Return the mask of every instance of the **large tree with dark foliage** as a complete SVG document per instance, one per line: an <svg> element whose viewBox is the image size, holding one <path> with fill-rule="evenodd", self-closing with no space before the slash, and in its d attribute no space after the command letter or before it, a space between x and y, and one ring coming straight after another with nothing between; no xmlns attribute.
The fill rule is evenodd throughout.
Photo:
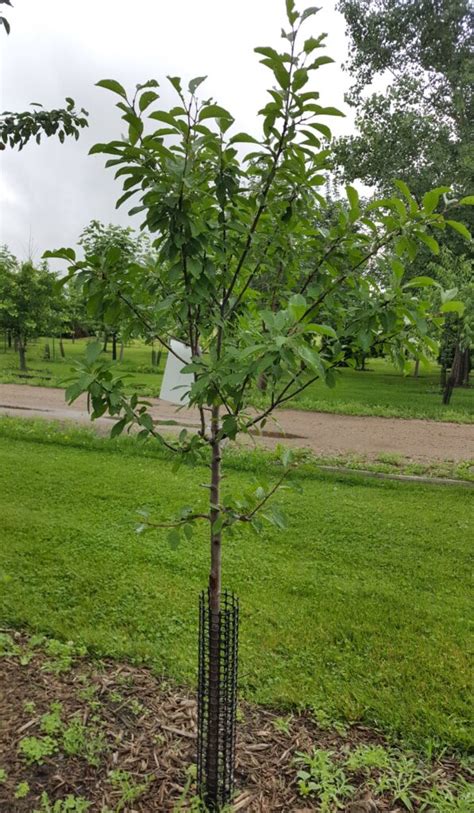
<svg viewBox="0 0 474 813"><path fill-rule="evenodd" d="M384 194L390 190L394 178L403 179L418 198L434 186L452 185L454 194L460 198L469 194L474 172L473 131L474 117L473 94L474 64L473 41L473 8L468 0L339 0L338 8L345 16L350 47L348 69L355 81L346 99L356 110L357 135L340 138L335 149L339 175L348 183L359 179ZM453 343L451 331L447 332L440 352L444 366L453 367L449 379L454 386L465 384L468 380L470 361L469 331L461 315L456 322L459 341ZM452 282L453 268L472 263L472 251L469 244L469 231L472 226L472 213L464 210L456 232L441 237L442 250L440 257L446 265L446 288ZM427 252L419 256L408 271L413 275L421 275L429 259ZM372 92L371 83L381 79L389 83L384 92ZM452 388L444 391L444 401L449 400ZM459 289L465 285L464 276L459 282ZM438 263L438 278L443 271Z"/></svg>

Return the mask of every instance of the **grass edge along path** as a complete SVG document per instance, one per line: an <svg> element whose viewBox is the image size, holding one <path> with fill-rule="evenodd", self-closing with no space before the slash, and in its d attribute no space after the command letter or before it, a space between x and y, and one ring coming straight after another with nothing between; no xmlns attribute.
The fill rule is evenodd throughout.
<svg viewBox="0 0 474 813"><path fill-rule="evenodd" d="M225 544L226 583L237 591L243 604L241 686L245 697L274 706L311 707L317 720L345 722L361 720L417 747L467 748L469 744L470 670L466 652L468 641L465 619L469 616L468 549L474 526L473 502L466 490L413 485L322 475L306 467L297 476L303 494L286 493L282 500L289 518L289 530L263 532L258 539L244 531ZM3 425L0 447L2 462L0 501L2 524L0 616L5 623L79 641L98 654L144 662L180 681L194 682L198 593L204 584L208 550L200 535L191 544L172 551L163 535L134 537L135 510L146 503L156 505L159 515L166 518L199 492L204 470L186 466L173 476L169 460L125 443L112 449L109 441L75 430L47 443L9 437ZM244 488L254 474L272 477L275 465L261 454L246 453L228 466L228 488Z"/></svg>

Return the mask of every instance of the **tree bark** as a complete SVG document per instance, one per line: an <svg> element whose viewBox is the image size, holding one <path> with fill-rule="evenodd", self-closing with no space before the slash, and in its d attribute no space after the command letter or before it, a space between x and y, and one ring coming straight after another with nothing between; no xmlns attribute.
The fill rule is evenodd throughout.
<svg viewBox="0 0 474 813"><path fill-rule="evenodd" d="M471 368L471 352L470 348L466 348L464 351L463 366L461 386L469 386L469 379Z"/></svg>
<svg viewBox="0 0 474 813"><path fill-rule="evenodd" d="M219 711L220 699L219 695L220 675L220 606L221 584L221 546L222 536L220 528L216 525L220 518L220 507L221 453L220 442L218 438L219 426L219 407L215 405L212 409L211 432L211 448L212 452L211 463L210 512L211 524L211 565L209 579L210 634L209 647L209 720L207 736L207 766L206 785L210 801L213 803L218 786L219 772L218 756L219 752Z"/></svg>
<svg viewBox="0 0 474 813"><path fill-rule="evenodd" d="M8 331L7 332L7 337L8 349L11 349L12 347L12 334L10 330Z"/></svg>
<svg viewBox="0 0 474 813"><path fill-rule="evenodd" d="M19 363L19 367L21 371L27 371L26 358L26 345L20 340L18 341Z"/></svg>
<svg viewBox="0 0 474 813"><path fill-rule="evenodd" d="M442 401L444 405L449 405L454 387L461 385L463 379L464 353L458 344L456 348L451 370L444 389Z"/></svg>
<svg viewBox="0 0 474 813"><path fill-rule="evenodd" d="M103 352L107 352L108 340L108 334L105 330L104 332L104 339L103 348Z"/></svg>
<svg viewBox="0 0 474 813"><path fill-rule="evenodd" d="M62 334L59 339L59 345L61 358L65 359L65 354Z"/></svg>
<svg viewBox="0 0 474 813"><path fill-rule="evenodd" d="M116 361L117 359L117 337L116 332L112 333L112 360Z"/></svg>
<svg viewBox="0 0 474 813"><path fill-rule="evenodd" d="M124 353L124 343L125 342L121 341L120 346L119 361L121 362L123 361Z"/></svg>
<svg viewBox="0 0 474 813"><path fill-rule="evenodd" d="M417 378L419 377L419 373L420 361L419 359L416 359L415 363L414 372L414 377Z"/></svg>

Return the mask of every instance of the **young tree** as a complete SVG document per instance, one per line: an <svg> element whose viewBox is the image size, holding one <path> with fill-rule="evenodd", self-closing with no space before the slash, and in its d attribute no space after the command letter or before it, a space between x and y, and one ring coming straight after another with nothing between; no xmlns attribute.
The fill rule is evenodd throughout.
<svg viewBox="0 0 474 813"><path fill-rule="evenodd" d="M218 686L222 540L239 522L258 531L266 521L281 527L281 515L270 500L292 467L289 451L282 456L282 476L272 485L261 484L254 493L232 494L222 488L223 441L264 425L277 408L319 379L332 387L340 364L357 362L362 331L369 347L378 346L403 361L406 353L426 342L429 301L416 296L418 280L405 285L403 259L416 253L418 242L431 228L444 230L444 216L434 211L442 193L435 191L419 206L403 183L399 186L404 197L374 202L363 211L355 189L347 188L348 205L329 228L325 221L325 203L319 192L330 158L328 127L320 119L339 114L335 107L321 107L318 92L307 87L314 73L331 59L320 54L325 35L302 37L303 28L318 9L295 10L294 0L286 0L287 18L282 51L269 46L255 49L271 76L270 100L260 112L263 130L259 137L236 131L230 111L197 93L205 77L193 78L185 91L179 78L168 77L178 97L172 109L157 108L158 81L138 85L132 97L115 79L97 83L120 97L117 105L128 128L128 138L94 146L91 152L109 155L107 163L125 183L119 204L136 194L140 202L130 213L142 212L144 225L153 235L159 261L152 276L145 273L138 263L117 265L117 254L106 256L99 276L89 258L78 260L72 248L46 254L65 259L90 300L112 309L117 324L127 323L130 332L161 343L195 378L186 396L200 414L200 429L195 435L183 430L176 440L165 438L137 394L129 396L102 355L100 345L91 345L79 379L65 393L70 402L85 390L90 394L94 418L107 412L117 418L113 435L136 423L143 438L152 436L178 457L204 456L209 462L209 504L185 509L173 519L144 518L139 529L168 528L171 543L190 538L197 523L208 524L210 546L209 600L210 604L209 723L207 734L207 792L216 785L218 772L219 710ZM266 307L260 291L281 258L278 310ZM182 331L193 354L189 365L168 342L170 318ZM391 285L382 287L371 272L375 257L392 257ZM260 375L267 377L266 405L257 412L251 408ZM345 306L356 298L358 312ZM359 330L347 329L356 318ZM343 348L340 337L351 337ZM331 326L323 320L331 313Z"/></svg>

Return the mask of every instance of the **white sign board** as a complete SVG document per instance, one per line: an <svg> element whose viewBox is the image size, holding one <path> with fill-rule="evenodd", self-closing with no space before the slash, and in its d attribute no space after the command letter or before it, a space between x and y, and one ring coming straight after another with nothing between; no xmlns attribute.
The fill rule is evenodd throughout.
<svg viewBox="0 0 474 813"><path fill-rule="evenodd" d="M170 348L181 358L179 359L169 351L168 353L160 394L160 398L174 404L183 405L188 405L189 399L187 394L194 380L193 374L189 373L181 373L184 363L190 363L192 359L191 349L177 340L170 340Z"/></svg>

